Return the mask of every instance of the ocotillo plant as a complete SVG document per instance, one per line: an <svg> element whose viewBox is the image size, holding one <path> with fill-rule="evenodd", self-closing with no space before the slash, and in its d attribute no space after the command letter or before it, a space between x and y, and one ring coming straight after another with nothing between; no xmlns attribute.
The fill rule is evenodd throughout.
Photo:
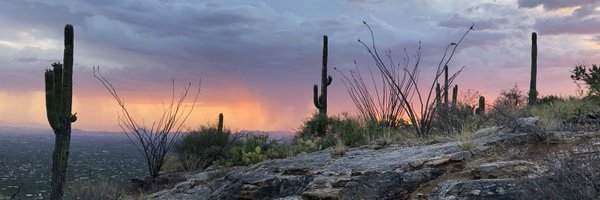
<svg viewBox="0 0 600 200"><path fill-rule="evenodd" d="M217 129L218 133L223 133L223 114L221 113L220 112L219 116Z"/></svg>
<svg viewBox="0 0 600 200"><path fill-rule="evenodd" d="M327 69L328 47L328 38L325 34L323 37L323 53L322 62L321 85L321 95L318 94L318 85L315 84L313 88L313 98L315 107L319 110L319 123L318 130L319 134L324 135L326 126L327 116L327 87L332 83L332 77L327 75Z"/></svg>
<svg viewBox="0 0 600 200"><path fill-rule="evenodd" d="M476 114L481 115L485 114L485 98L484 96L480 96L479 98L478 107L476 110Z"/></svg>
<svg viewBox="0 0 600 200"><path fill-rule="evenodd" d="M531 37L532 41L531 58L531 71L530 88L528 96L529 96L528 105L531 105L530 106L535 104L537 100L536 80L537 72L537 36L536 32L533 32Z"/></svg>
<svg viewBox="0 0 600 200"><path fill-rule="evenodd" d="M71 131L71 123L76 122L76 114L71 114L72 100L72 84L73 62L73 49L74 33L72 25L66 24L64 31L64 53L63 64L57 63L52 63L52 69L46 69L45 75L46 112L49 123L55 134L55 145L52 160L51 199L62 199L64 193L63 188L66 178L66 173L69 154Z"/></svg>

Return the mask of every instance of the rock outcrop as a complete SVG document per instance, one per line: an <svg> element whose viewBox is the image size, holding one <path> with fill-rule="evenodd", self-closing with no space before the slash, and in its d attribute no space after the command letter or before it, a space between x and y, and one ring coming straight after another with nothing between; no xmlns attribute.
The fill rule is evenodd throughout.
<svg viewBox="0 0 600 200"><path fill-rule="evenodd" d="M469 145L459 142L451 142L422 146L390 146L376 150L366 146L350 149L341 157L332 157L330 150L325 150L290 158L270 160L248 167L235 167L227 169L213 169L190 175L187 180L178 184L174 188L149 195L153 199L330 199L521 199L528 192L523 188L524 180L535 179L547 175L548 167L541 163L547 153L561 152L578 141L580 133L551 133L553 139L561 142L542 142L530 133L506 133L497 127L475 133L478 137Z"/></svg>

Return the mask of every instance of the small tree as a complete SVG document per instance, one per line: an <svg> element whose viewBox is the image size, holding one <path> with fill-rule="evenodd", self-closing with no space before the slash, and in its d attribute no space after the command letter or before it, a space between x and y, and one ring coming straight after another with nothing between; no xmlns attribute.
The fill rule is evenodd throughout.
<svg viewBox="0 0 600 200"><path fill-rule="evenodd" d="M499 97L496 100L494 104L496 105L500 105L501 104L507 106L511 108L523 108L526 104L528 99L527 98L523 92L523 91L519 89L517 85L515 85L515 86L509 89L502 90Z"/></svg>
<svg viewBox="0 0 600 200"><path fill-rule="evenodd" d="M143 155L146 160L150 176L154 178L158 177L160 170L169 154L175 145L176 141L182 133L182 129L183 125L193 110L200 93L201 84L199 81L198 90L193 100L191 107L187 107L184 103L187 98L191 86L191 82L185 87L181 95L176 100L175 91L175 81L172 79L172 91L170 103L163 107L163 112L159 120L153 123L149 129L145 124L139 124L131 115L127 109L124 102L118 94L116 90L113 86L100 72L98 67L94 67L94 77L98 79L109 93L110 93L117 102L122 111L118 118L119 125L130 141Z"/></svg>
<svg viewBox="0 0 600 200"><path fill-rule="evenodd" d="M588 96L596 97L600 96L600 67L594 64L590 67L585 65L576 65L572 72L571 79L573 79L577 85L586 85L588 89Z"/></svg>

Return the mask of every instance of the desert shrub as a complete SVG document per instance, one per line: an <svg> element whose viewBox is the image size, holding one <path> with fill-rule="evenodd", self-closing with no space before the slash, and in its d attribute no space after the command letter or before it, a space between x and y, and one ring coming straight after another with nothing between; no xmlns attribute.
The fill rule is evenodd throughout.
<svg viewBox="0 0 600 200"><path fill-rule="evenodd" d="M446 105L443 103L438 104L439 108L436 109L436 114L432 123L434 128L432 132L434 134L445 136L450 136L462 132L465 127L473 128L477 128L487 120L486 116L481 114L475 115L475 110L479 105L479 99L481 96L479 92L469 89L464 92L456 100L456 102L451 102Z"/></svg>
<svg viewBox="0 0 600 200"><path fill-rule="evenodd" d="M536 105L547 105L565 101L567 100L563 98L555 95L547 95L549 96L544 96L538 99Z"/></svg>
<svg viewBox="0 0 600 200"><path fill-rule="evenodd" d="M221 132L218 131L217 127L213 126L203 126L199 129L191 132L182 137L182 138L176 145L175 150L181 162L182 160L182 166L187 170L191 170L204 169L209 166L215 161L224 158L236 139L232 135L230 130L226 129Z"/></svg>
<svg viewBox="0 0 600 200"><path fill-rule="evenodd" d="M322 137L316 136L306 136L296 135L293 140L290 149L290 155L296 155L309 153L321 150L326 149L335 145L337 141L335 136L332 134L328 134Z"/></svg>
<svg viewBox="0 0 600 200"><path fill-rule="evenodd" d="M364 126L359 119L350 116L346 113L336 116L327 116L327 123L326 134L323 136L317 134L317 130L318 122L324 120L318 113L314 113L313 115L304 121L304 122L298 130L296 137L310 140L314 140L323 148L327 148L335 145L335 138L339 137L345 145L353 147L365 144Z"/></svg>
<svg viewBox="0 0 600 200"><path fill-rule="evenodd" d="M101 180L96 181L89 179L84 180L80 180L75 183L72 188L66 195L66 199L94 200L116 200L121 198L126 193L122 190L110 180L103 178L99 179Z"/></svg>
<svg viewBox="0 0 600 200"><path fill-rule="evenodd" d="M600 195L600 158L598 151L588 151L590 152L572 153L564 158L559 158L547 159L546 162L549 168L549 176L536 179L532 179L525 182L525 199L597 199Z"/></svg>
<svg viewBox="0 0 600 200"><path fill-rule="evenodd" d="M502 104L512 108L522 108L526 106L527 104L527 97L523 92L521 89L520 90L516 84L514 87L501 91L500 96L495 100L494 105Z"/></svg>
<svg viewBox="0 0 600 200"><path fill-rule="evenodd" d="M326 116L321 115L317 112L315 112L308 118L304 120L302 124L299 128L296 135L300 135L302 137L313 137L320 136L318 132L320 124L325 123L331 121L331 118Z"/></svg>
<svg viewBox="0 0 600 200"><path fill-rule="evenodd" d="M332 147L331 152L332 157L339 157L344 156L348 148L343 142L341 139L339 139L335 142L337 143Z"/></svg>
<svg viewBox="0 0 600 200"><path fill-rule="evenodd" d="M365 128L357 118L350 117L348 114L345 113L339 116L335 116L331 117L330 124L332 135L339 137L342 143L347 146L352 147L361 146L359 145L365 144ZM324 146L329 146L328 144Z"/></svg>
<svg viewBox="0 0 600 200"><path fill-rule="evenodd" d="M300 137L296 137L293 142L292 145L292 154L295 155L299 155L308 153L320 150L322 149L322 147L317 141L313 139Z"/></svg>
<svg viewBox="0 0 600 200"><path fill-rule="evenodd" d="M590 67L585 65L576 65L572 71L571 79L572 79L579 85L585 85L588 90L588 96L593 96L598 97L600 94L600 67L594 64Z"/></svg>
<svg viewBox="0 0 600 200"><path fill-rule="evenodd" d="M249 165L257 163L269 159L282 158L286 157L290 155L287 147L283 144L278 143L277 141L268 137L268 135L254 134L248 134L236 141L228 152L226 157L218 161L218 165L219 164L226 166L245 165Z"/></svg>
<svg viewBox="0 0 600 200"><path fill-rule="evenodd" d="M434 130L432 133L442 134L446 135L450 135L461 131L466 124L475 121L481 121L479 115L475 115L473 106L460 102L454 106L450 107L446 110L440 109L435 117L433 122Z"/></svg>
<svg viewBox="0 0 600 200"><path fill-rule="evenodd" d="M175 172L185 170L184 165L183 166L184 161L180 160L179 156L177 154L173 154L171 155L170 155L166 158L162 167L161 166L161 171L164 172Z"/></svg>
<svg viewBox="0 0 600 200"><path fill-rule="evenodd" d="M588 112L598 110L599 106L595 102L588 99L569 98L549 104L539 104L531 108L529 112L530 112L532 116L538 116L544 127L548 130L558 130L578 128L574 124L568 123L569 119L575 118L584 115L588 114Z"/></svg>
<svg viewBox="0 0 600 200"><path fill-rule="evenodd" d="M488 116L493 124L500 125L507 127L511 127L514 126L514 123L517 118L522 117L526 115L524 108L527 104L527 98L519 88L516 84L513 88L507 89L502 91L499 96L494 102L493 106L491 110L488 114Z"/></svg>

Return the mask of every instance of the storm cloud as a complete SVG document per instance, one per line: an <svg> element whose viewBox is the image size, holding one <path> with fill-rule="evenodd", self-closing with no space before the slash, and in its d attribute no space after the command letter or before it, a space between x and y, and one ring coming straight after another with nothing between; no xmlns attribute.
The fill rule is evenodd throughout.
<svg viewBox="0 0 600 200"><path fill-rule="evenodd" d="M571 64L599 61L589 59L598 58L598 26L600 15L596 1L545 1L525 0L513 1L491 0L421 1L349 0L327 1L310 0L300 1L246 1L242 0L216 1L135 0L129 1L102 0L80 1L5 0L0 3L0 84L0 91L12 94L38 92L43 88L42 74L45 68L62 58L62 27L68 23L75 25L75 95L100 96L107 94L91 74L91 66L100 66L103 72L131 102L142 101L146 98L159 99L169 90L171 77L181 84L203 80L203 105L213 106L216 110L241 101L250 100L265 108L265 123L280 116L278 111L287 110L284 118L294 121L271 127L275 129L291 129L312 111L312 85L318 83L321 64L322 35L329 35L330 74L335 78L330 90L331 110L335 113L354 110L334 67L344 71L353 68L355 59L361 68L372 64L371 59L356 39L370 40L370 34L361 21L366 21L373 28L379 49L392 51L394 60L400 61L403 57L403 49L413 53L421 40L423 73L431 72L437 66L446 46L454 41L474 23L476 29L465 40L455 56L451 68L466 66L462 76L457 79L457 83L491 96L517 83L523 86L528 82L529 50L530 34L535 31L539 33L540 90L542 94L572 94L572 84L567 74Z"/></svg>

